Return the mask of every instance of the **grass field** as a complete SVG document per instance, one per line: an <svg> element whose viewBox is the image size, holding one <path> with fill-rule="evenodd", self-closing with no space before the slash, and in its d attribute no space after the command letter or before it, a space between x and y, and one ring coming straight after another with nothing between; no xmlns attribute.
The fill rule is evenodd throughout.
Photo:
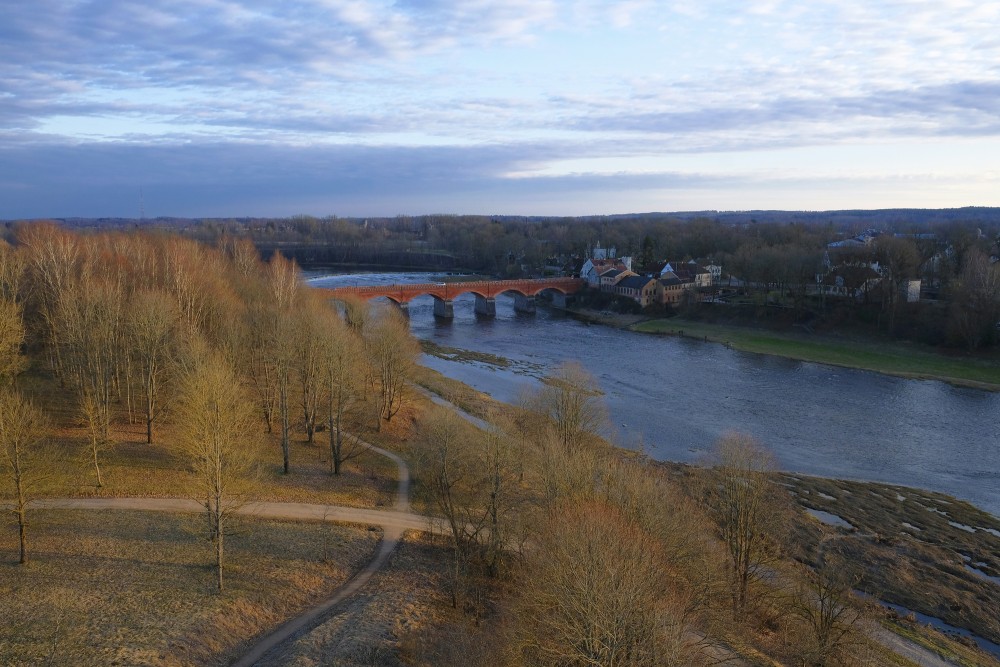
<svg viewBox="0 0 1000 667"><path fill-rule="evenodd" d="M199 516L117 511L71 511L51 510L34 512L30 536L31 560L26 566L16 565L17 527L5 519L0 534L0 665L202 665L227 664L247 641L322 598L346 580L372 554L380 533L329 524L240 519L227 539L227 589L222 595L215 593L212 544L204 536L204 518Z"/></svg>
<svg viewBox="0 0 1000 667"><path fill-rule="evenodd" d="M435 370L418 365L414 383L439 396L470 414L482 419L487 419L491 413L512 411L512 406L497 401L487 394L480 392L461 382L448 377Z"/></svg>
<svg viewBox="0 0 1000 667"><path fill-rule="evenodd" d="M340 613L324 622L311 632L295 639L259 663L259 667L279 667L285 665L337 665L341 667L362 667L396 665L401 664L436 664L419 660L423 644L433 639L443 621L463 620L462 612L451 609L446 593L446 572L450 557L447 546L425 534L409 533L391 557L385 569L376 574L361 593L345 604ZM462 664L461 659L450 664Z"/></svg>
<svg viewBox="0 0 1000 667"><path fill-rule="evenodd" d="M848 522L850 526L834 526L797 510L787 525L784 554L792 560L814 566L820 553L837 561L839 570L851 583L851 587L875 598L932 616L996 642L1000 635L1000 620L995 612L1000 606L1000 587L980 575L1000 575L1000 519L942 493L879 483L821 478L781 472L778 480L802 508L826 512ZM967 640L945 634L870 602L869 617L964 667L996 667L1000 662L969 644ZM697 489L701 469L680 463L660 462L676 481ZM885 657L874 664L911 664L902 659ZM973 562L982 570L977 575L965 565Z"/></svg>
<svg viewBox="0 0 1000 667"><path fill-rule="evenodd" d="M150 445L140 441L120 426L115 432L115 443L101 453L103 487L96 487L96 477L84 437L70 429L62 429L54 439L65 457L59 478L50 480L45 495L99 497L188 497L193 479L186 462L169 446L169 435L164 436L163 443ZM330 476L325 442L321 440L312 446L298 440L292 442L290 474L282 473L280 442L272 436L263 446L260 455L263 465L262 474L247 491L252 499L282 502L304 502L362 507L383 507L393 504L397 475L395 465L383 457L368 451L346 464L340 476Z"/></svg>
<svg viewBox="0 0 1000 667"><path fill-rule="evenodd" d="M1000 520L970 504L936 492L882 484L783 474L783 481L801 505L836 515L851 524L851 529L823 527L827 533L827 550L841 555L858 578L857 587L884 600L942 619L951 624L969 629L996 643L1000 643L1000 587L984 576L1000 576ZM980 575L966 567L966 562L979 565Z"/></svg>
<svg viewBox="0 0 1000 667"><path fill-rule="evenodd" d="M680 335L721 343L742 351L780 356L807 361L869 370L903 377L937 379L956 384L1000 391L1000 363L995 359L977 359L959 355L949 356L920 345L866 340L848 340L825 337L779 333L735 326L697 322L673 318L649 320L630 326L633 331L656 334Z"/></svg>
<svg viewBox="0 0 1000 667"><path fill-rule="evenodd" d="M57 475L47 481L46 496L123 497L188 497L193 479L186 461L177 452L169 419L165 418L154 427L154 444L145 443L145 427L141 419L131 419L125 406L116 402L109 443L99 454L104 485L99 487L90 454L88 436L79 416L74 393L70 389L62 388L43 369L34 369L19 379L22 391L43 409L51 425L50 440L61 453L62 462ZM255 440L254 454L261 460L263 471L247 493L252 499L281 502L303 502L361 507L384 507L393 505L397 474L396 465L378 454L367 452L347 463L338 477L329 474L328 437L327 432L317 432L313 444L306 443L302 430L293 430L291 435L290 474L283 474L280 435L259 433L247 441L248 453Z"/></svg>

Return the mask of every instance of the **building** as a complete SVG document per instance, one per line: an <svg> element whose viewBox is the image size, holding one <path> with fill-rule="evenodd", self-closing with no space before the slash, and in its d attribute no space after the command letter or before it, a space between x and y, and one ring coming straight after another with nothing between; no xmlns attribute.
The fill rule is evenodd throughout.
<svg viewBox="0 0 1000 667"><path fill-rule="evenodd" d="M600 291L614 293L615 286L624 278L637 275L631 271L614 268L606 271L600 274Z"/></svg>
<svg viewBox="0 0 1000 667"><path fill-rule="evenodd" d="M717 285L721 284L722 270L723 267L710 258L703 258L691 261L701 267L709 273L711 277L712 284Z"/></svg>
<svg viewBox="0 0 1000 667"><path fill-rule="evenodd" d="M834 268L822 277L819 282L821 293L833 296L852 297L859 300L866 299L871 295L882 280L882 274L868 266L848 265L842 265Z"/></svg>
<svg viewBox="0 0 1000 667"><path fill-rule="evenodd" d="M688 282L682 281L675 273L669 272L660 276L656 283L656 301L662 305L676 305L681 302L687 292L694 286L693 282Z"/></svg>
<svg viewBox="0 0 1000 667"><path fill-rule="evenodd" d="M624 278L618 282L614 289L617 295L632 299L638 303L643 307L650 305L656 297L657 289L657 280L648 276L643 276L633 275Z"/></svg>
<svg viewBox="0 0 1000 667"><path fill-rule="evenodd" d="M660 278L669 273L673 274L683 282L692 282L694 287L711 287L713 283L713 277L712 273L692 260L687 262L666 262L661 268L659 272ZM721 277L721 265L718 269L720 279Z"/></svg>
<svg viewBox="0 0 1000 667"><path fill-rule="evenodd" d="M589 287L599 289L601 285L600 276L607 271L614 269L621 271L631 271L631 258L613 259L615 258L603 259L588 258L584 263L580 270L580 278L586 280Z"/></svg>

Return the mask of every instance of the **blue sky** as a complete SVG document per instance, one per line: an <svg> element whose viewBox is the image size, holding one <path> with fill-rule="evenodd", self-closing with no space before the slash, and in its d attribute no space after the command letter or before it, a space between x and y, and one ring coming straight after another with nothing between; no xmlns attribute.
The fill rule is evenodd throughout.
<svg viewBox="0 0 1000 667"><path fill-rule="evenodd" d="M617 1L493 0L241 0L5 0L0 23L0 217L138 216L140 188L147 216L392 215L402 213L577 214L645 211L1000 206L1000 0Z"/></svg>

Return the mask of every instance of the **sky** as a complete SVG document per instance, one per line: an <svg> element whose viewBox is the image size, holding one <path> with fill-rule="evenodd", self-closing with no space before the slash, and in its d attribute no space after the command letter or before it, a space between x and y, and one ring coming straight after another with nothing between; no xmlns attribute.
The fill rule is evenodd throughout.
<svg viewBox="0 0 1000 667"><path fill-rule="evenodd" d="M0 219L81 216L365 216L432 213L571 215L656 211L1000 206L1000 1L984 0L617 0L287 0L0 0Z"/></svg>

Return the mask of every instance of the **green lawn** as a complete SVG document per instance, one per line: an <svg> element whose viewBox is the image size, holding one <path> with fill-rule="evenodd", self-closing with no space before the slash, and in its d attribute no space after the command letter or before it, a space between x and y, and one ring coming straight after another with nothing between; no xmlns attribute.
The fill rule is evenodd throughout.
<svg viewBox="0 0 1000 667"><path fill-rule="evenodd" d="M956 384L974 386L992 390L1000 390L1000 363L995 359L978 359L961 356L949 356L920 345L866 340L842 340L831 338L778 333L747 328L674 319L649 320L633 326L632 330L648 333L682 335L722 343L743 351L775 355L808 361L869 370L906 377L941 379Z"/></svg>

